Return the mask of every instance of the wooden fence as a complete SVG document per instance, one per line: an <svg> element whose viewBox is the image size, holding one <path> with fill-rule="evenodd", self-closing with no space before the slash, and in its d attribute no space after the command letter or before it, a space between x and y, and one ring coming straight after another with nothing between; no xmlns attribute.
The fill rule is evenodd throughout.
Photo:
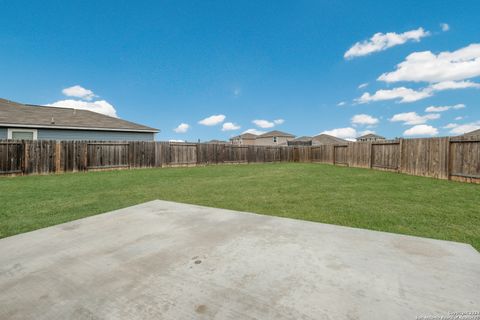
<svg viewBox="0 0 480 320"><path fill-rule="evenodd" d="M404 139L379 142L357 142L335 145L305 146L249 146L221 144L151 142L109 142L87 141L49 141L45 140L27 141L0 140L0 174L40 174L108 169L139 168L239 163L296 162L311 162L328 163L336 165L393 171L413 175L480 183L480 137L466 138L446 138Z"/></svg>

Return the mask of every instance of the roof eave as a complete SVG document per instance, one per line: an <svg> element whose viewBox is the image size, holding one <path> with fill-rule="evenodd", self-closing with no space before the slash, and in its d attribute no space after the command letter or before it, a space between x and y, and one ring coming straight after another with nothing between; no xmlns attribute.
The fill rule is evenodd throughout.
<svg viewBox="0 0 480 320"><path fill-rule="evenodd" d="M53 125L46 125L24 124L4 123L0 123L0 127L5 127L28 128L33 128L54 129L77 130L84 130L107 131L130 132L160 133L160 129L149 128L151 129L132 129L122 128L88 127L67 126Z"/></svg>

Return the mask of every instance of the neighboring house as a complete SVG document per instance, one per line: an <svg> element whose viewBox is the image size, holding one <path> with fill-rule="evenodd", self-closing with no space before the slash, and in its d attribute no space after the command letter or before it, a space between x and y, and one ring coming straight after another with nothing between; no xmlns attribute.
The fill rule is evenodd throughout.
<svg viewBox="0 0 480 320"><path fill-rule="evenodd" d="M313 137L312 140L312 145L323 145L340 144L344 144L348 142L348 141L343 139L326 134L320 134L318 135Z"/></svg>
<svg viewBox="0 0 480 320"><path fill-rule="evenodd" d="M213 139L215 140L211 140L204 143L211 144L225 144L229 143L227 141L217 140Z"/></svg>
<svg viewBox="0 0 480 320"><path fill-rule="evenodd" d="M288 140L288 145L291 146L311 146L312 144L312 137L306 136L302 136L289 141Z"/></svg>
<svg viewBox="0 0 480 320"><path fill-rule="evenodd" d="M380 136L375 134L368 134L361 136L355 139L358 141L361 142L381 141L387 140L385 138L385 137Z"/></svg>
<svg viewBox="0 0 480 320"><path fill-rule="evenodd" d="M153 141L155 135L159 130L117 118L108 116L90 111L77 109L27 105L10 101L4 99L0 99L0 139L65 140L89 140L112 141Z"/></svg>
<svg viewBox="0 0 480 320"><path fill-rule="evenodd" d="M257 145L287 145L288 141L292 141L295 137L294 135L276 130L275 130L263 134L258 136L257 137L255 141L256 146Z"/></svg>
<svg viewBox="0 0 480 320"><path fill-rule="evenodd" d="M475 136L479 136L480 138L480 129L475 130L470 132L468 132L463 135L469 137Z"/></svg>
<svg viewBox="0 0 480 320"><path fill-rule="evenodd" d="M246 133L230 138L230 142L235 145L255 145L255 141L257 137L257 135L249 133Z"/></svg>

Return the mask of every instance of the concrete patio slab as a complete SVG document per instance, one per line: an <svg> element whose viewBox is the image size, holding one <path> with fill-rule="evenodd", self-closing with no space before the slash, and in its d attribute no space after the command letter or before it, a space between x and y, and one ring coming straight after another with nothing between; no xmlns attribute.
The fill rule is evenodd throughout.
<svg viewBox="0 0 480 320"><path fill-rule="evenodd" d="M421 316L480 310L480 254L469 245L253 214L161 201L147 203L0 240L0 319L295 319L414 319Z"/></svg>

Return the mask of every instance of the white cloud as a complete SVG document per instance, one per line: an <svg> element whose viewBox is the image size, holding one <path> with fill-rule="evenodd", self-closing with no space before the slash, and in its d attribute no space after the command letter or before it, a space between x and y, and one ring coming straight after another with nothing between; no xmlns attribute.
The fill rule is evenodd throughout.
<svg viewBox="0 0 480 320"><path fill-rule="evenodd" d="M51 104L47 104L47 106L67 108L86 110L103 114L109 116L113 117L117 117L116 110L111 104L104 100L100 100L91 102L69 99L65 99L67 100L62 100L55 102Z"/></svg>
<svg viewBox="0 0 480 320"><path fill-rule="evenodd" d="M359 103L365 103L377 101L390 100L400 99L400 103L412 102L420 100L431 96L432 93L424 90L418 91L409 88L401 87L391 89L383 89L379 90L373 94L366 92L359 98L355 100Z"/></svg>
<svg viewBox="0 0 480 320"><path fill-rule="evenodd" d="M346 102L344 101L342 101L338 103L337 106L342 106L346 105Z"/></svg>
<svg viewBox="0 0 480 320"><path fill-rule="evenodd" d="M284 123L286 121L283 119L276 119L273 121L275 125L280 125Z"/></svg>
<svg viewBox="0 0 480 320"><path fill-rule="evenodd" d="M222 127L222 131L230 131L237 130L241 128L240 126L235 124L231 122L225 122Z"/></svg>
<svg viewBox="0 0 480 320"><path fill-rule="evenodd" d="M356 43L344 54L344 58L348 59L360 56L364 56L376 52L382 51L394 46L400 45L405 43L408 41L420 41L420 39L431 34L422 28L417 28L419 29L409 31L402 33L398 34L394 32L384 33L376 33L368 40Z"/></svg>
<svg viewBox="0 0 480 320"><path fill-rule="evenodd" d="M480 121L475 122L461 125L458 125L452 128L452 130L450 130L450 133L457 135L461 135L475 130L480 129Z"/></svg>
<svg viewBox="0 0 480 320"><path fill-rule="evenodd" d="M440 119L440 114L437 114L433 113L422 116L419 115L415 112L409 112L405 113L396 114L388 121L395 122L404 122L405 125L412 125L423 124L430 120Z"/></svg>
<svg viewBox="0 0 480 320"><path fill-rule="evenodd" d="M475 88L480 88L480 84L468 81L446 81L444 82L436 83L422 89L416 90L404 87L399 87L391 89L383 89L379 90L373 94L365 93L359 98L355 100L359 103L366 103L375 101L392 100L400 99L400 103L414 102L420 100L433 96L434 92L454 89Z"/></svg>
<svg viewBox="0 0 480 320"><path fill-rule="evenodd" d="M238 87L233 89L233 94L235 97L239 97L240 96L242 92L241 88Z"/></svg>
<svg viewBox="0 0 480 320"><path fill-rule="evenodd" d="M415 52L407 56L405 60L397 65L396 70L391 72L382 74L377 80L388 82L410 81L435 83L447 81L458 81L480 76L480 44L472 44L468 46L452 52L446 51L436 55L430 51Z"/></svg>
<svg viewBox="0 0 480 320"><path fill-rule="evenodd" d="M78 85L74 85L76 86L69 87L62 90L62 93L66 96L79 98L91 101L92 99L97 96L93 93L93 91L86 89Z"/></svg>
<svg viewBox="0 0 480 320"><path fill-rule="evenodd" d="M359 136L361 136L369 134L374 134L377 132L370 130L364 130L366 131L361 131L359 134Z"/></svg>
<svg viewBox="0 0 480 320"><path fill-rule="evenodd" d="M438 134L438 129L429 125L422 124L420 125L415 125L415 126L411 128L406 130L403 134L406 136L424 136L428 135L429 136L433 136Z"/></svg>
<svg viewBox="0 0 480 320"><path fill-rule="evenodd" d="M275 126L275 123L267 120L253 120L252 123L261 128L271 128Z"/></svg>
<svg viewBox="0 0 480 320"><path fill-rule="evenodd" d="M189 125L185 123L181 123L181 124L177 126L177 127L173 129L176 133L186 133L190 127Z"/></svg>
<svg viewBox="0 0 480 320"><path fill-rule="evenodd" d="M448 110L452 107L448 106L430 106L425 109L425 112L443 112Z"/></svg>
<svg viewBox="0 0 480 320"><path fill-rule="evenodd" d="M425 109L425 112L442 112L447 111L451 109L461 109L467 107L463 104L456 104L458 105L448 106L430 106Z"/></svg>
<svg viewBox="0 0 480 320"><path fill-rule="evenodd" d="M350 127L345 127L347 128L338 128L321 132L321 134L326 134L340 138L347 139L355 139L355 138L357 135L357 133L355 129Z"/></svg>
<svg viewBox="0 0 480 320"><path fill-rule="evenodd" d="M245 130L247 131L242 132L242 134L247 133L255 134L256 135L260 135L266 133L266 131L261 131L261 130L250 128L252 129Z"/></svg>
<svg viewBox="0 0 480 320"><path fill-rule="evenodd" d="M480 88L480 84L474 82L468 81L443 81L445 82L441 82L434 84L430 85L428 88L433 91L437 91L452 90L456 89L475 88Z"/></svg>
<svg viewBox="0 0 480 320"><path fill-rule="evenodd" d="M443 31L445 32L450 30L450 28L449 24L445 23L441 23L440 26L442 30Z"/></svg>
<svg viewBox="0 0 480 320"><path fill-rule="evenodd" d="M458 127L459 125L455 123L450 123L446 125L442 128L449 129L450 129Z"/></svg>
<svg viewBox="0 0 480 320"><path fill-rule="evenodd" d="M368 86L370 84L368 83L363 83L359 85L358 88L358 89L362 89Z"/></svg>
<svg viewBox="0 0 480 320"><path fill-rule="evenodd" d="M182 143L186 141L184 140L170 139L169 142L177 142Z"/></svg>
<svg viewBox="0 0 480 320"><path fill-rule="evenodd" d="M463 120L465 118L461 116L457 116L459 117L455 117L454 120L459 121L459 120Z"/></svg>
<svg viewBox="0 0 480 320"><path fill-rule="evenodd" d="M379 121L378 119L366 114L357 114L359 115L354 115L351 120L352 124L369 125L373 125L378 123Z"/></svg>
<svg viewBox="0 0 480 320"><path fill-rule="evenodd" d="M208 126L212 126L217 125L221 123L225 120L226 116L221 114L217 115L213 115L204 119L199 121L198 123L202 125Z"/></svg>

